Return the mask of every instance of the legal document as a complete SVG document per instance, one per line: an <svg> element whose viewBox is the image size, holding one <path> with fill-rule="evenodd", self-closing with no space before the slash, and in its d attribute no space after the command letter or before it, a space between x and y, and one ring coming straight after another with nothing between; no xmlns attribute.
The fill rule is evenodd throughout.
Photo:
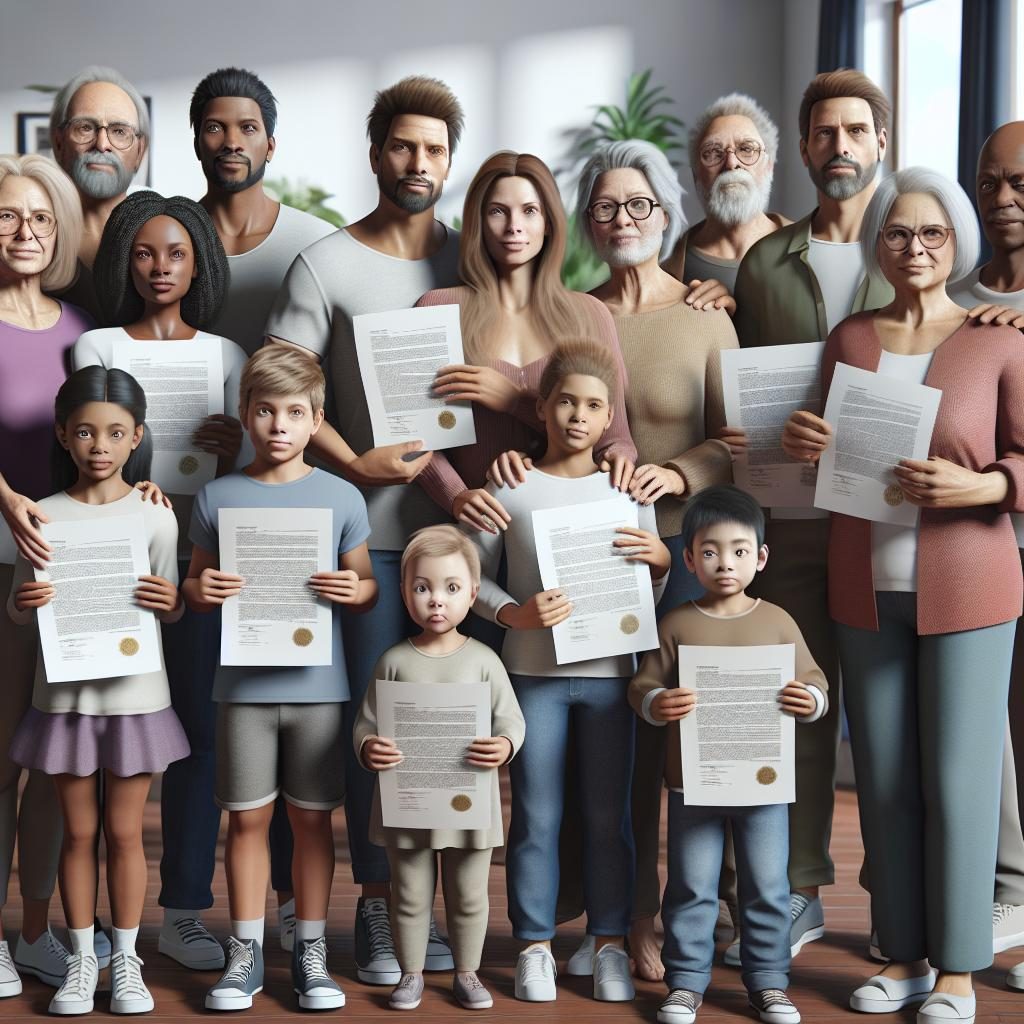
<svg viewBox="0 0 1024 1024"><path fill-rule="evenodd" d="M438 829L488 829L492 823L490 769L480 769L465 762L468 748L474 739L491 736L491 695L488 683L435 684L388 680L376 680L378 735L394 740L404 759L398 766L378 773L383 824L387 827Z"/></svg>
<svg viewBox="0 0 1024 1024"><path fill-rule="evenodd" d="M37 611L38 628L48 683L74 682L155 672L161 668L160 641L154 613L137 605L134 594L141 576L151 574L144 520L140 514L83 521L67 521L42 524L42 531L53 552L45 570L34 569L36 580L52 582L55 598Z"/></svg>
<svg viewBox="0 0 1024 1024"><path fill-rule="evenodd" d="M649 650L659 646L650 568L646 564L629 561L612 543L627 536L616 532L619 527L638 527L638 508L624 494L606 500L532 512L538 564L544 590L562 588L574 607L569 618L552 629L557 664L564 664Z"/></svg>
<svg viewBox="0 0 1024 1024"><path fill-rule="evenodd" d="M449 364L464 363L459 308L455 304L358 315L353 318L355 345L370 416L375 446L381 446L420 439L427 451L475 444L476 438L471 402L448 403L434 394L432 387L439 369Z"/></svg>
<svg viewBox="0 0 1024 1024"><path fill-rule="evenodd" d="M727 424L745 430L748 445L746 454L736 458L733 468L735 483L756 498L763 507L810 508L813 504L816 470L814 466L792 458L782 450L781 441L784 425L793 411L806 410L821 415L820 365L824 341L753 348L722 350L721 355L724 400Z"/></svg>
<svg viewBox="0 0 1024 1024"><path fill-rule="evenodd" d="M820 458L814 503L817 507L872 521L911 526L917 524L919 509L905 499L893 469L901 459L927 459L942 392L937 389L837 363L823 418L833 427L833 440Z"/></svg>
<svg viewBox="0 0 1024 1024"><path fill-rule="evenodd" d="M679 646L679 685L696 691L696 707L679 722L685 803L699 806L752 806L794 802L795 796L794 743L794 717L783 713L777 697L782 688L794 679L796 650L793 644L725 647L707 646Z"/></svg>
<svg viewBox="0 0 1024 1024"><path fill-rule="evenodd" d="M330 665L332 657L332 603L318 598L307 582L316 572L337 570L338 556L332 549L332 509L223 508L219 510L220 570L242 576L245 581L240 594L225 601L222 615L221 662L225 665L284 666Z"/></svg>
<svg viewBox="0 0 1024 1024"><path fill-rule="evenodd" d="M224 413L224 383L220 340L202 339L187 341L138 341L125 337L113 341L113 366L131 374L145 391L147 403L146 428L153 442L152 479L166 492L172 494L195 494L217 474L217 456L195 447L192 437L208 415Z"/></svg>

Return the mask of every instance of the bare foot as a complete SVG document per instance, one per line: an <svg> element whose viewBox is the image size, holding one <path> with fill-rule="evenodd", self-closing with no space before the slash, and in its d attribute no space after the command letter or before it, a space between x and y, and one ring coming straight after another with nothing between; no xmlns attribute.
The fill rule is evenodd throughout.
<svg viewBox="0 0 1024 1024"><path fill-rule="evenodd" d="M629 937L630 962L632 973L638 978L649 981L661 981L664 977L664 966L661 959L661 943L655 930L653 917L634 920Z"/></svg>
<svg viewBox="0 0 1024 1024"><path fill-rule="evenodd" d="M890 962L879 970L877 974L899 980L924 976L929 972L930 968L926 960L911 962Z"/></svg>
<svg viewBox="0 0 1024 1024"><path fill-rule="evenodd" d="M969 996L973 990L971 973L940 972L935 985L935 991L958 996Z"/></svg>

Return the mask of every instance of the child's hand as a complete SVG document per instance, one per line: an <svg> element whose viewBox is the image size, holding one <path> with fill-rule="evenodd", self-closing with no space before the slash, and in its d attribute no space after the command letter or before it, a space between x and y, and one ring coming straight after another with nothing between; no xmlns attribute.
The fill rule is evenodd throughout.
<svg viewBox="0 0 1024 1024"><path fill-rule="evenodd" d="M198 578L198 594L203 603L209 604L222 605L226 599L238 595L244 584L244 578L235 574L225 573L218 569L206 568Z"/></svg>
<svg viewBox="0 0 1024 1024"><path fill-rule="evenodd" d="M318 596L334 603L343 604L354 604L357 600L360 580L357 572L349 569L342 570L318 572L309 578L309 586Z"/></svg>
<svg viewBox="0 0 1024 1024"><path fill-rule="evenodd" d="M161 577L153 575L144 575L139 577L140 584L135 591L136 602L142 607L157 612L173 612L177 606L179 598L177 587L169 581Z"/></svg>
<svg viewBox="0 0 1024 1024"><path fill-rule="evenodd" d="M501 608L498 614L499 622L512 629L540 629L553 627L568 618L572 611L572 606L563 591L557 588L536 594L524 603L518 606L510 604Z"/></svg>
<svg viewBox="0 0 1024 1024"><path fill-rule="evenodd" d="M671 564L671 555L668 549L656 534L640 529L629 527L620 527L615 532L627 535L614 541L613 546L624 554L629 561L641 562L650 566L654 579L661 579L669 569Z"/></svg>
<svg viewBox="0 0 1024 1024"><path fill-rule="evenodd" d="M471 765L487 768L495 768L507 762L512 752L511 742L505 737L491 737L489 738L477 738L468 746L466 760Z"/></svg>
<svg viewBox="0 0 1024 1024"><path fill-rule="evenodd" d="M685 491L685 481L683 476L676 470L653 464L643 464L634 472L630 486L630 494L640 505L650 505L666 494L682 495Z"/></svg>
<svg viewBox="0 0 1024 1024"><path fill-rule="evenodd" d="M373 771L380 771L392 768L401 763L403 759L402 753L398 750L394 741L377 736L371 736L362 744L361 757L365 766Z"/></svg>
<svg viewBox="0 0 1024 1024"><path fill-rule="evenodd" d="M193 435L193 443L203 451L233 461L237 458L241 447L243 432L241 424L236 418L223 414L212 414L206 418Z"/></svg>
<svg viewBox="0 0 1024 1024"><path fill-rule="evenodd" d="M651 717L660 722L668 722L680 720L692 711L696 704L696 695L694 690L680 687L663 690L653 699L649 709Z"/></svg>
<svg viewBox="0 0 1024 1024"><path fill-rule="evenodd" d="M55 592L53 583L44 581L27 580L20 585L15 596L15 606L18 611L23 611L43 607L53 599Z"/></svg>
<svg viewBox="0 0 1024 1024"><path fill-rule="evenodd" d="M784 712L803 718L813 714L817 706L814 696L805 684L799 681L792 681L781 690L779 696L779 702Z"/></svg>

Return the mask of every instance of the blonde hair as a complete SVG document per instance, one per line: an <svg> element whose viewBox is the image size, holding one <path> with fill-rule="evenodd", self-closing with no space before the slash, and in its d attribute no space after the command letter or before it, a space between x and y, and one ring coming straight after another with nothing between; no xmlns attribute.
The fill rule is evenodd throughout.
<svg viewBox="0 0 1024 1024"><path fill-rule="evenodd" d="M378 150L382 149L387 138L393 119L404 114L424 116L444 121L448 127L449 160L459 143L464 123L464 113L458 100L447 85L441 80L427 76L417 75L405 77L395 84L376 93L374 103L367 118L367 133L372 143Z"/></svg>
<svg viewBox="0 0 1024 1024"><path fill-rule="evenodd" d="M538 387L538 393L541 400L546 400L568 376L575 374L593 377L602 381L607 386L610 406L615 403L619 387L618 367L611 350L605 345L587 338L566 340L557 346L542 374Z"/></svg>
<svg viewBox="0 0 1024 1024"><path fill-rule="evenodd" d="M523 177L535 187L541 200L547 231L544 245L536 258L529 309L534 328L543 336L555 338L580 336L599 330L596 315L585 296L569 291L561 281L561 269L566 249L567 219L556 183L550 170L537 156L506 151L496 152L485 161L471 182L465 199L460 240L459 276L470 292L461 305L462 334L467 362L478 363L490 360L499 308L497 273L483 241L484 210L494 184L502 177Z"/></svg>
<svg viewBox="0 0 1024 1024"><path fill-rule="evenodd" d="M461 555L466 562L473 585L479 585L481 576L480 560L478 550L471 540L457 528L451 525L438 525L420 529L411 536L402 556L400 566L400 577L404 587L406 570L422 557L441 557L453 554Z"/></svg>
<svg viewBox="0 0 1024 1024"><path fill-rule="evenodd" d="M264 346L248 359L242 371L239 388L239 410L244 418L254 394L275 396L307 394L313 414L324 408L326 387L324 375L313 354L306 355L289 345L274 342Z"/></svg>
<svg viewBox="0 0 1024 1024"><path fill-rule="evenodd" d="M36 154L22 156L7 155L0 156L0 185L7 176L27 177L40 185L49 197L56 221L56 242L52 260L40 276L41 287L47 291L60 291L70 285L77 276L78 254L83 228L83 217L79 195L71 179L52 159Z"/></svg>

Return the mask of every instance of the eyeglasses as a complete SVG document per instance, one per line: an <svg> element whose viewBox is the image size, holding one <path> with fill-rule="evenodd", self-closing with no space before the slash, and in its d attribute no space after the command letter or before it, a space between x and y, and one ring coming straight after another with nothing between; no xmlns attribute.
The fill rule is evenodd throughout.
<svg viewBox="0 0 1024 1024"><path fill-rule="evenodd" d="M954 233L954 229L943 225L927 225L915 230L901 225L891 225L882 231L882 241L889 250L895 252L903 252L908 249L914 237L918 238L922 246L931 250L940 248L946 241L950 234Z"/></svg>
<svg viewBox="0 0 1024 1024"><path fill-rule="evenodd" d="M15 210L9 209L0 209L0 236L9 236L17 234L26 222L34 236L38 239L50 236L56 228L56 218L51 214L44 211L35 211L25 215Z"/></svg>
<svg viewBox="0 0 1024 1024"><path fill-rule="evenodd" d="M764 151L764 147L756 141L750 140L745 140L732 147L724 147L714 144L709 145L700 150L700 160L704 167L714 168L723 164L728 153L732 152L743 166L750 166L757 163Z"/></svg>
<svg viewBox="0 0 1024 1024"><path fill-rule="evenodd" d="M610 200L598 200L585 209L589 217L597 223L609 223L617 217L619 209L624 207L628 215L635 221L647 220L651 215L654 208L662 205L651 199L644 197L636 197L621 203L617 203Z"/></svg>
<svg viewBox="0 0 1024 1024"><path fill-rule="evenodd" d="M118 122L103 124L91 118L74 118L64 124L73 142L80 145L88 145L94 143L101 129L106 131L108 140L115 149L122 150L127 150L133 145L140 133L133 126L126 123Z"/></svg>

